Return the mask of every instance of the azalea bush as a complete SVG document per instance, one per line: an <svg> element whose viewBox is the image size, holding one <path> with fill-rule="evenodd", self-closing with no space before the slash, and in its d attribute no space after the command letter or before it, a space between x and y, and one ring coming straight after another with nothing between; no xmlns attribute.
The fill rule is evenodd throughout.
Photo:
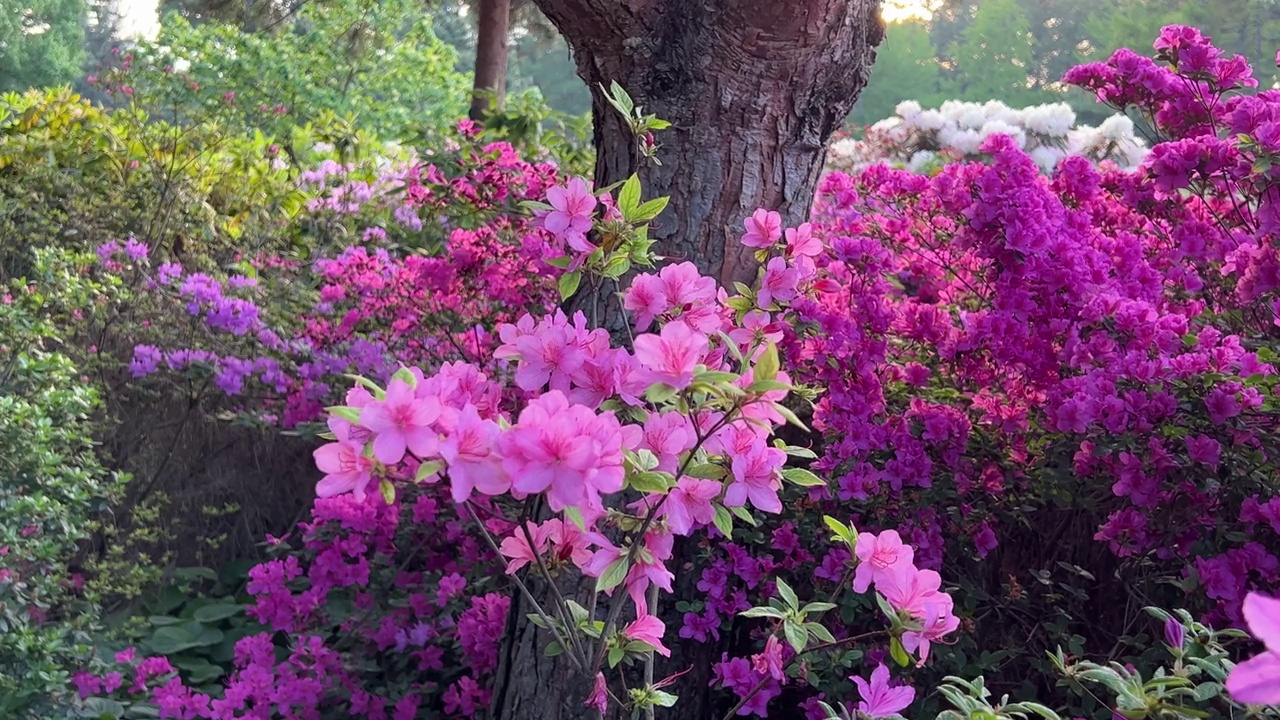
<svg viewBox="0 0 1280 720"><path fill-rule="evenodd" d="M414 717L422 705L469 717L485 706L511 599L495 584L492 568L502 567L543 634L547 654L562 655L575 670L584 703L603 713L612 705L640 714L678 701L655 674L656 656L668 656L670 637L661 615L672 589L675 538L700 535L726 541L784 508L782 493L802 497L825 483L806 469L787 466L788 457L812 458L811 451L770 438L784 422L805 428L785 400L793 388L780 363L776 343L755 321L761 311L785 313L787 300L822 281L811 257L821 250L807 232L777 233L768 225L749 227L743 241L772 258L758 288L730 298L687 262L636 275L622 295L633 319L623 347L580 312L531 314L497 327L496 366L453 361L425 369L401 367L381 383L362 378L328 414L329 443L314 452L322 478L311 522L302 525L299 548L250 572L251 614L266 627L237 644L234 671L221 694L194 693L163 658L120 657L126 689L149 698L162 717L234 717L244 712ZM873 613L827 620L844 582L825 600L803 600L781 576L770 581L759 605L740 608L743 619L758 619L765 640L742 672L726 661L721 682L740 698L727 717L763 707L814 660L875 640L903 665L928 659L930 648L959 625L936 571L919 568L895 532L860 534L835 517L825 519L826 532L844 550L853 594L876 590ZM596 194L580 179L547 189L547 205L533 205L539 226L564 251L549 262L568 271L558 284L562 298L613 287L629 269L653 266L645 225L666 206L663 199L643 201L634 177L613 194ZM857 676L861 712L891 718L911 704L913 690L889 686L887 666L878 663L869 681ZM108 690L95 675L81 677L85 696ZM276 654L272 632L290 636L285 656ZM589 598L573 592L582 578L594 579ZM834 717L839 697L813 707ZM849 666L827 657L828 669Z"/></svg>
<svg viewBox="0 0 1280 720"><path fill-rule="evenodd" d="M1086 157L1097 163L1111 162L1123 169L1137 168L1147 152L1147 144L1131 119L1122 113L1112 115L1096 127L1076 124L1076 112L1066 103L1053 103L1014 109L997 100L980 103L949 100L937 108L923 108L920 103L908 100L897 105L894 116L874 123L856 137L848 136L834 140L828 151L825 168L830 171L854 172L880 162L904 167L914 172L932 172L950 163L980 158L982 143L993 135L1006 135L1028 154L1044 172L1051 173L1062 158L1072 156Z"/></svg>

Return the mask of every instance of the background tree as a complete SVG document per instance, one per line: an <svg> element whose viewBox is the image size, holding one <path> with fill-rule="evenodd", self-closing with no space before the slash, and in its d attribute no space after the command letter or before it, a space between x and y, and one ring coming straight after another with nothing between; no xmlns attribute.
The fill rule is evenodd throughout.
<svg viewBox="0 0 1280 720"><path fill-rule="evenodd" d="M866 126L892 115L897 105L904 100L916 100L926 105L937 104L940 99L938 95L940 75L937 53L930 37L928 25L924 21L914 19L887 24L885 41L877 50L868 85L859 96L850 117L850 123L856 126Z"/></svg>
<svg viewBox="0 0 1280 720"><path fill-rule="evenodd" d="M0 14L0 91L18 90L70 82L80 72L84 55L84 38L87 8L84 0L12 0Z"/></svg>
<svg viewBox="0 0 1280 720"><path fill-rule="evenodd" d="M505 91L508 62L509 28L511 9L511 0L478 0L478 24L473 79L473 91L469 114L472 120L480 121L491 103L500 108Z"/></svg>

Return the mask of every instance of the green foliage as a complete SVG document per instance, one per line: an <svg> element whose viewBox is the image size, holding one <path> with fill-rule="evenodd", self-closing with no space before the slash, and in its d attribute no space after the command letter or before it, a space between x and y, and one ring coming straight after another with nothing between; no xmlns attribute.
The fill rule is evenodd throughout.
<svg viewBox="0 0 1280 720"><path fill-rule="evenodd" d="M7 0L0 10L0 91L18 90L62 83L72 80L80 70L83 62L84 27L86 14L85 0Z"/></svg>
<svg viewBox="0 0 1280 720"><path fill-rule="evenodd" d="M938 97L940 76L937 54L931 41L927 24L912 20L888 24L885 41L877 48L876 61L872 68L869 83L856 102L850 119L855 125L866 126L893 115L896 105L905 100L917 100L926 106L935 105L934 99Z"/></svg>
<svg viewBox="0 0 1280 720"><path fill-rule="evenodd" d="M1028 15L1018 0L984 0L978 7L972 21L961 34L959 41L947 49L953 66L943 86L946 97L975 100L998 99L1013 107L1021 107L1043 102L1047 99L1036 85L1037 48Z"/></svg>
<svg viewBox="0 0 1280 720"><path fill-rule="evenodd" d="M453 69L456 58L451 48L436 37L419 4L408 0L344 0L307 4L296 14L267 32L246 32L238 26L214 21L195 26L176 13L165 17L159 37L134 50L142 73L136 89L149 99L154 112L174 112L182 118L216 113L225 107L231 126L257 128L275 137L287 137L290 127L317 121L326 110L358 123L361 128L387 138L403 138L422 127L439 128L464 115L471 81Z"/></svg>
<svg viewBox="0 0 1280 720"><path fill-rule="evenodd" d="M109 297L113 289L86 278L83 272L92 256L35 249L30 275L13 280L0 300L0 476L0 716L8 718L58 717L54 710L69 703L69 673L90 661L90 633L97 628L98 609L81 594L68 570L93 515L118 496L126 477L106 472L96 456L91 438L100 395L83 379L73 361L58 350L69 313Z"/></svg>

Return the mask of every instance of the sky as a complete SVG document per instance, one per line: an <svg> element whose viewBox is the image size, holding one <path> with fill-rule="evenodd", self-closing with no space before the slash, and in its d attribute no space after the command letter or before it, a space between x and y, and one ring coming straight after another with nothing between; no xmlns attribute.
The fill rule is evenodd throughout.
<svg viewBox="0 0 1280 720"><path fill-rule="evenodd" d="M158 28L158 20L156 12L157 0L121 0L122 17L122 34L126 37L152 37ZM928 18L930 14L926 7L930 0L884 0L883 15L887 22L915 17Z"/></svg>
<svg viewBox="0 0 1280 720"><path fill-rule="evenodd" d="M158 20L156 10L157 4L156 0L121 0L120 8L122 13L121 26L122 37L152 37L158 28Z"/></svg>

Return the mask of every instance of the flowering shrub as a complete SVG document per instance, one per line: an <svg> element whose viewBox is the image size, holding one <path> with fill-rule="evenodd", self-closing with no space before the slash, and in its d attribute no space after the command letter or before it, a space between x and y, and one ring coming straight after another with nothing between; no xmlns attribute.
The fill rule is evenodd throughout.
<svg viewBox="0 0 1280 720"><path fill-rule="evenodd" d="M0 448L4 469L0 474L0 715L14 719L65 717L74 700L66 685L73 671L93 661L93 632L99 628L98 608L86 591L84 576L70 571L93 514L117 495L126 477L110 474L98 461L90 437L100 400L68 356L52 350L64 314L110 296L114 289L81 277L87 258L40 248L32 252L30 275L10 279L0 293Z"/></svg>
<svg viewBox="0 0 1280 720"><path fill-rule="evenodd" d="M897 106L894 117L884 119L868 127L862 139L845 138L832 142L826 162L827 171L855 172L879 161L905 167L914 172L936 170L948 163L980 157L982 144L993 135L1006 135L1028 154L1044 172L1050 173L1065 156L1085 157L1096 163L1111 162L1125 170L1139 166L1147 151L1146 144L1135 133L1133 122L1123 114L1113 115L1097 127L1077 125L1074 111L1065 102L1015 109L995 100L983 103L950 100L935 109L925 109L915 101L904 101Z"/></svg>
<svg viewBox="0 0 1280 720"><path fill-rule="evenodd" d="M193 320L199 341L164 347L154 342L134 348L135 374L150 376L162 365L203 374L260 418L294 424L323 417L328 443L314 452L321 475L311 517L292 541L273 539L278 555L251 572L252 615L265 629L240 641L225 690L204 693L168 659L125 655L114 678L95 672L80 677L84 694L111 693L155 706L163 717L452 715L483 713L499 669L498 647L529 621L577 682L578 699L601 713L620 709L637 715L677 702L659 658L699 642L723 652L708 670L727 716L763 715L782 705L814 718L929 714L938 685L954 713L1026 719L1057 717L1045 704L992 702L986 680L937 679L938 671L989 676L991 687L1048 694L1050 673L1028 679L1028 666L1100 684L1117 692L1105 701L1085 692L1069 709L1080 716L1197 717L1199 702L1236 712L1220 692L1230 670L1218 634L1179 615L1189 652L1176 681L1145 635L1135 634L1137 607L1187 604L1214 626L1247 622L1266 644L1253 593L1280 585L1273 342L1280 266L1272 240L1274 94L1240 92L1250 85L1240 59L1221 57L1198 32L1172 26L1156 41L1160 64L1124 50L1107 62L1074 70L1067 77L1138 116L1161 138L1135 171L1082 157L1062 157L1049 173L1018 143L1018 132L992 126L976 148L982 162L953 162L928 175L877 165L824 179L811 223L785 229L778 214L763 208L744 220L742 242L758 250L759 277L730 294L687 262L654 269L645 226L666 208L664 199L643 201L635 179L600 193L583 182L529 170L502 147L469 157L459 175L385 167L377 176L361 176L335 162L308 176L317 226L362 225L351 247L322 257L244 256L240 274L217 278L196 268L156 265L127 241L101 247L103 265L138 274L157 307L173 307ZM1268 677L1270 646L1242 669L1245 694ZM598 317L598 299L617 293L626 317ZM1067 661L1095 645L1111 648L1105 662ZM337 374L363 376L339 399ZM687 573L696 592L676 593L675 572ZM911 685L895 685L890 664L908 668ZM507 214L520 200L533 210L534 221ZM638 136L641 155L658 151L648 134Z"/></svg>
<svg viewBox="0 0 1280 720"><path fill-rule="evenodd" d="M434 368L454 359L484 363L498 342L492 331L497 323L514 320L520 312L545 310L553 297L556 269L546 263L552 252L550 238L510 210L518 203L540 195L556 175L552 165L523 163L505 143L479 145L463 126L470 146L444 165L390 165L372 181L358 179L354 168L327 160L300 178L313 195L306 205L314 226L325 226L342 218L341 228L353 225L360 242L331 257L304 262L285 256L264 254L240 259L238 272L220 278L173 262L150 266L144 245L109 241L97 249L105 267L119 272L135 267L138 289L157 314L176 311L190 316L191 331L182 334L202 341L173 347L174 327L156 326L153 339L135 346L130 368L135 379L163 371L189 371L208 378L213 387L231 397L258 396L241 407L261 420L291 428L318 418L321 408L340 395L331 389L334 377L355 372L384 380L403 362ZM420 252L406 253L389 250L397 245L416 247Z"/></svg>
<svg viewBox="0 0 1280 720"><path fill-rule="evenodd" d="M270 631L290 635L288 656L277 658L269 632L239 641L232 675L221 698L191 692L159 658L122 662L131 693L147 691L162 717L234 717L244 712L315 716L323 709L359 716L412 718L423 701L454 715L470 716L489 702L484 677L493 671L509 605L483 568L500 560L550 642L546 652L564 656L577 671L585 703L603 713L611 704L640 712L677 701L654 676L654 654L669 655L661 591L672 592L673 540L693 534L732 540L736 524L756 525L758 513L780 514L785 481L802 488L825 484L808 470L786 466L788 456L812 457L810 451L769 438L786 421L804 427L784 401L792 388L770 335L759 324L760 313L785 312L785 302L820 280L810 258L821 250L804 227L783 232L774 213L761 212L743 240L771 257L757 289L730 298L687 262L636 276L622 296L634 319L629 347L617 347L581 313L528 314L498 327L497 366L448 361L435 370L401 367L380 384L364 379L328 412L329 443L314 452L321 472L312 520L302 526L300 552L265 563L250 573L251 613ZM721 665L721 682L742 698L727 716L758 712L817 655L880 636L895 660L906 666L913 652L920 661L960 623L935 571L919 568L895 532L859 534L836 519L826 521L845 551L854 593L874 589L889 626L838 640L822 617L837 605L828 601L804 603L782 577L770 581L765 605L738 607L744 617L768 620L763 651ZM642 201L634 177L613 196L597 196L580 179L547 190L547 205L534 205L539 226L567 252L551 264L569 269L560 282L561 296L614 281L632 267L653 264L644 225L664 209L665 200ZM890 687L882 664L867 681L857 677L864 713L893 718L911 702L912 691ZM205 313L205 322L248 333L257 314L228 299L223 310ZM596 579L591 601L579 603L569 590L581 576ZM186 278L193 303L217 301L207 283ZM155 355L144 352L134 362L155 363ZM89 696L98 689L95 678L85 678ZM104 252L110 263L129 250Z"/></svg>
<svg viewBox="0 0 1280 720"><path fill-rule="evenodd" d="M1161 139L1134 172L1069 156L1047 177L1014 137L993 133L979 147L984 163L951 163L928 177L879 165L852 176L830 173L821 188L813 226L825 249L815 262L836 280L840 290L796 302L799 317L813 325L786 348L793 377L826 388L813 420L827 440L816 470L833 476L837 498L861 503L860 525L897 528L928 567L955 563L961 598L980 596L1006 613L1048 618L997 640L1011 625L976 625L976 643L960 642L965 655L1002 649L1041 656L1062 643L1078 654L1096 633L1112 642L1133 619L1109 599L1128 593L1163 604L1184 603L1189 592L1212 624L1239 623L1247 591L1274 589L1280 580L1275 382L1275 252L1269 213L1275 189L1265 137L1277 101L1273 93L1241 94L1252 84L1241 59L1223 57L1192 29L1171 26L1160 34L1155 61L1122 50L1105 63L1074 69L1067 77L1156 129Z"/></svg>

